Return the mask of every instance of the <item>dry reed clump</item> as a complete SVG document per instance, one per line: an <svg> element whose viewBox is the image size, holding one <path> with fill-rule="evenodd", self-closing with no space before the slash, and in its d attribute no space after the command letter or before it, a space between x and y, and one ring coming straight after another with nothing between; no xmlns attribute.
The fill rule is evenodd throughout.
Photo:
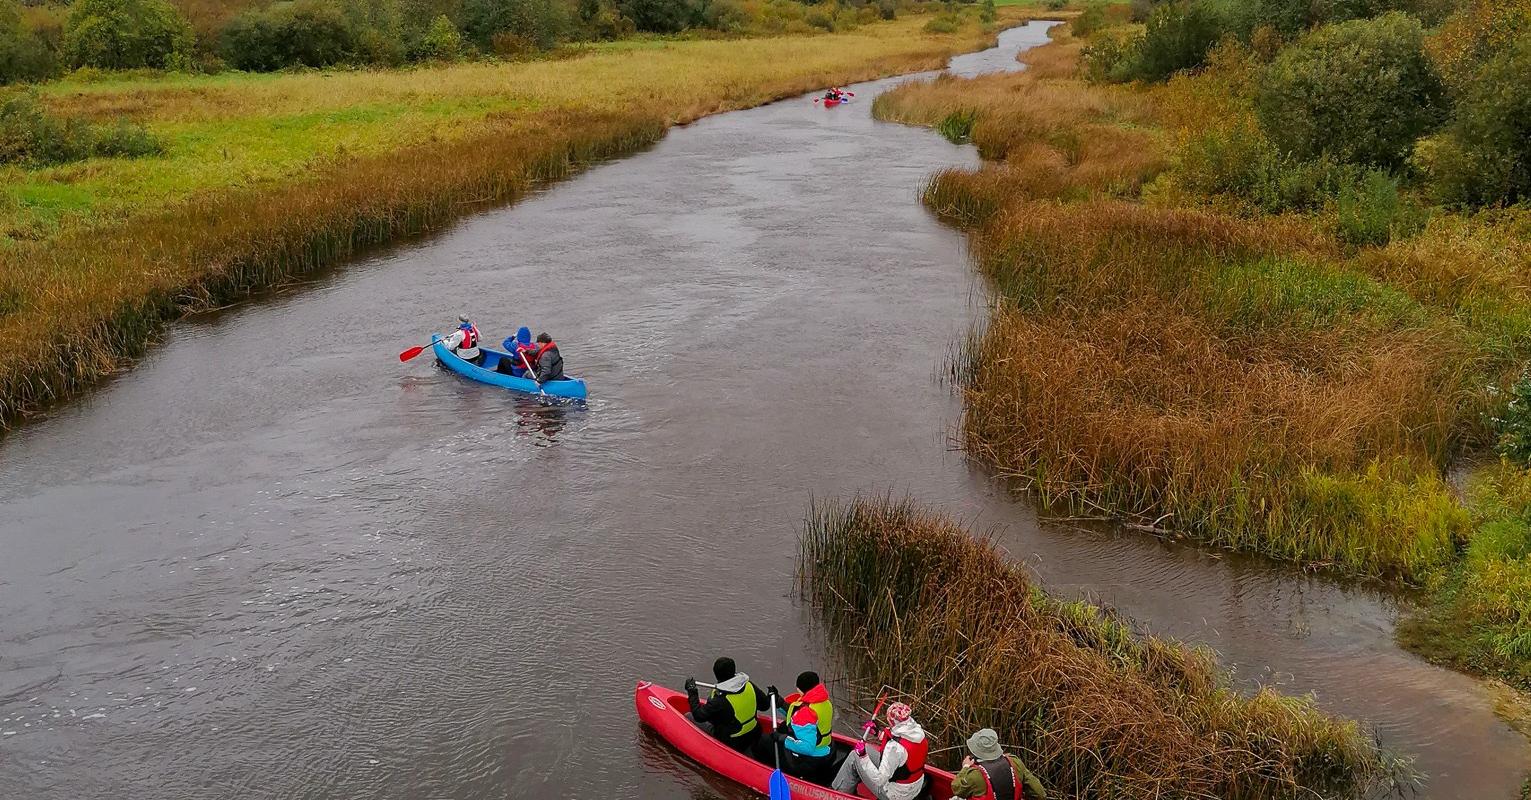
<svg viewBox="0 0 1531 800"><path fill-rule="evenodd" d="M1194 532L1212 543L1305 561L1336 564L1350 571L1416 579L1448 561L1467 524L1442 480L1433 476L1428 434L1445 426L1431 414L1451 415L1432 392L1442 379L1415 351L1433 346L1429 340L1401 338L1386 352L1355 350L1340 356L1327 374L1233 344L1211 332L1203 320L1166 310L1129 305L1107 310L1037 314L1001 306L966 355L964 443L969 453L1036 488L1046 501L1152 519L1168 518L1167 527Z"/></svg>
<svg viewBox="0 0 1531 800"><path fill-rule="evenodd" d="M1284 697L1267 689L1247 698L1230 689L1209 653L1137 633L1111 613L1084 603L1065 603L1047 598L989 542L972 537L952 520L900 501L860 499L847 504L815 507L801 539L799 583L835 640L848 648L852 669L869 684L890 684L908 697L939 748L957 744L976 727L992 727L1042 779L1050 796L1136 798L1262 798L1358 796L1385 778L1391 767L1359 725L1325 715L1308 699Z"/></svg>
<svg viewBox="0 0 1531 800"><path fill-rule="evenodd" d="M478 207L515 198L541 182L558 179L591 162L636 150L658 140L666 127L658 117L560 113L532 118L507 118L473 137L418 146L403 152L339 163L311 180L278 188L232 193L137 219L114 232L77 231L50 242L0 252L1 293L23 299L0 317L0 346L9 356L0 363L0 420L10 420L77 390L117 368L123 359L139 354L165 320L188 311L214 306L258 287L269 286L349 256L368 246L426 231Z"/></svg>

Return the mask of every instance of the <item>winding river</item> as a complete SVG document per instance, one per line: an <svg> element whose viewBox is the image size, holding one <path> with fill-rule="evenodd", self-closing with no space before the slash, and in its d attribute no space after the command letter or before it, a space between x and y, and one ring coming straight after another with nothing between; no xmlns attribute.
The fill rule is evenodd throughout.
<svg viewBox="0 0 1531 800"><path fill-rule="evenodd" d="M983 295L966 262L963 235L940 225L917 202L921 181L939 167L976 165L976 154L927 130L871 121L868 105L893 80L856 85L856 102L829 112L803 98L706 119L673 132L657 146L420 241L381 251L293 290L179 325L137 369L0 443L0 798L661 798L742 796L681 761L637 728L630 691L640 677L678 684L725 652L766 682L781 683L823 657L791 590L796 536L810 498L905 492L990 529L1057 594L1094 596L1162 632L1216 647L1241 678L1317 695L1324 708L1370 721L1385 744L1416 758L1431 798L1510 798L1528 765L1528 744L1496 718L1482 685L1401 652L1391 640L1394 598L1248 559L1213 555L1144 537L1051 526L949 447L960 405L937 379L951 346L979 317ZM571 370L590 380L594 399L586 409L546 408L393 355L468 311L495 341L524 319L560 339ZM1016 51L1045 41L1045 23L1007 31L997 49L953 60L958 72L1012 68Z"/></svg>

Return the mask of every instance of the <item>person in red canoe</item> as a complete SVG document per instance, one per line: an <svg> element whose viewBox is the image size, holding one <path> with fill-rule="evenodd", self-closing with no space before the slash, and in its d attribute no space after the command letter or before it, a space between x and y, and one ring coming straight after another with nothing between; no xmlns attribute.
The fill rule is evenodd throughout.
<svg viewBox="0 0 1531 800"><path fill-rule="evenodd" d="M714 662L713 671L717 683L706 702L700 702L697 682L689 677L683 685L688 697L691 719L701 728L733 749L750 755L760 740L762 732L756 715L770 709L767 695L752 683L747 673L737 671L734 660L722 656Z"/></svg>
<svg viewBox="0 0 1531 800"><path fill-rule="evenodd" d="M963 759L961 771L954 778L951 787L953 797L983 800L1045 800L1046 794L1039 780L1014 756L1005 754L1001 748L995 731L985 727L967 739L967 746L971 754Z"/></svg>
<svg viewBox="0 0 1531 800"><path fill-rule="evenodd" d="M819 782L827 782L832 776L828 774L833 765L831 732L833 716L833 709L827 689L815 671L805 671L796 678L797 692L785 698L786 724L778 726L772 735L782 750L782 768L787 774Z"/></svg>
<svg viewBox="0 0 1531 800"><path fill-rule="evenodd" d="M886 711L887 729L880 732L881 751L868 751L865 742L858 742L853 752L844 762L832 785L834 790L847 794L856 794L857 783L864 786L879 800L913 800L920 795L926 783L925 766L929 743L924 730L913 718L910 706L904 703L894 703ZM863 727L869 731L877 729L878 725L874 718Z"/></svg>
<svg viewBox="0 0 1531 800"><path fill-rule="evenodd" d="M524 352L535 374L529 376L539 384L565 379L563 361L556 344L547 333L543 332L537 336L535 348Z"/></svg>
<svg viewBox="0 0 1531 800"><path fill-rule="evenodd" d="M482 362L482 353L479 347L479 332L466 315L459 315L458 319L459 323L458 329L444 339L443 344L453 353L463 359L475 364Z"/></svg>

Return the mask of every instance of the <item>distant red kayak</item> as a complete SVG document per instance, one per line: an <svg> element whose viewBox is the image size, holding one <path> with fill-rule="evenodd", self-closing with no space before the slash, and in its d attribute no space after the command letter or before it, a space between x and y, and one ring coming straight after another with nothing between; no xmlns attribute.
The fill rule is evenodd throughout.
<svg viewBox="0 0 1531 800"><path fill-rule="evenodd" d="M687 695L645 681L637 683L635 703L639 720L693 761L762 795L769 795L769 780L774 767L736 752L697 727L684 716L689 710ZM871 795L848 795L814 783L788 776L792 800L863 800ZM931 785L931 800L950 800L951 773L927 766L926 773ZM833 736L837 762L845 757L857 740L835 732ZM773 723L765 714L758 717L764 731L770 732Z"/></svg>
<svg viewBox="0 0 1531 800"><path fill-rule="evenodd" d="M838 99L827 99L827 98L823 100L823 104L825 108L830 108L839 105L842 101Z"/></svg>

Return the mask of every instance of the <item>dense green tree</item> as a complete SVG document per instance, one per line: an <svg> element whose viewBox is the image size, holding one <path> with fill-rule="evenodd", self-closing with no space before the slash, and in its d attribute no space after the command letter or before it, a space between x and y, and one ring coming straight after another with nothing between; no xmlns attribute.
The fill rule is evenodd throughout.
<svg viewBox="0 0 1531 800"><path fill-rule="evenodd" d="M464 0L464 29L468 36L482 47L489 48L493 46L496 37L508 34L523 39L540 48L549 48L568 35L571 25L568 6L561 0Z"/></svg>
<svg viewBox="0 0 1531 800"><path fill-rule="evenodd" d="M348 23L340 6L329 0L283 0L265 8L248 11L235 18L223 31L221 41L223 57L235 68L256 71L269 71L291 66L325 67L357 58L360 43L353 28Z"/></svg>
<svg viewBox="0 0 1531 800"><path fill-rule="evenodd" d="M152 68L182 68L188 65L194 38L188 22L168 0L75 0L64 30L62 46L65 61L72 67L95 67L107 69Z"/></svg>
<svg viewBox="0 0 1531 800"><path fill-rule="evenodd" d="M1437 198L1448 203L1479 205L1531 201L1531 78L1531 32L1526 32L1510 47L1488 61L1458 101L1455 116L1442 135L1421 143L1416 153L1417 162L1427 174Z"/></svg>
<svg viewBox="0 0 1531 800"><path fill-rule="evenodd" d="M692 0L621 0L619 6L623 14L634 22L638 30L663 33L674 33L701 24L701 8Z"/></svg>
<svg viewBox="0 0 1531 800"><path fill-rule="evenodd" d="M1224 34L1225 23L1217 8L1207 0L1184 0L1158 4L1151 12L1143 35L1134 41L1117 77L1132 80L1162 81L1177 72L1202 66L1210 50Z"/></svg>
<svg viewBox="0 0 1531 800"><path fill-rule="evenodd" d="M0 85L43 78L54 71L54 57L40 37L23 25L19 8L12 0L0 0Z"/></svg>
<svg viewBox="0 0 1531 800"><path fill-rule="evenodd" d="M1344 162L1389 168L1400 166L1418 138L1440 124L1445 108L1444 86L1423 50L1423 29L1416 19L1394 11L1374 19L1357 20L1321 27L1281 52L1266 70L1256 100L1256 109L1266 134L1283 150L1303 159L1328 154Z"/></svg>

